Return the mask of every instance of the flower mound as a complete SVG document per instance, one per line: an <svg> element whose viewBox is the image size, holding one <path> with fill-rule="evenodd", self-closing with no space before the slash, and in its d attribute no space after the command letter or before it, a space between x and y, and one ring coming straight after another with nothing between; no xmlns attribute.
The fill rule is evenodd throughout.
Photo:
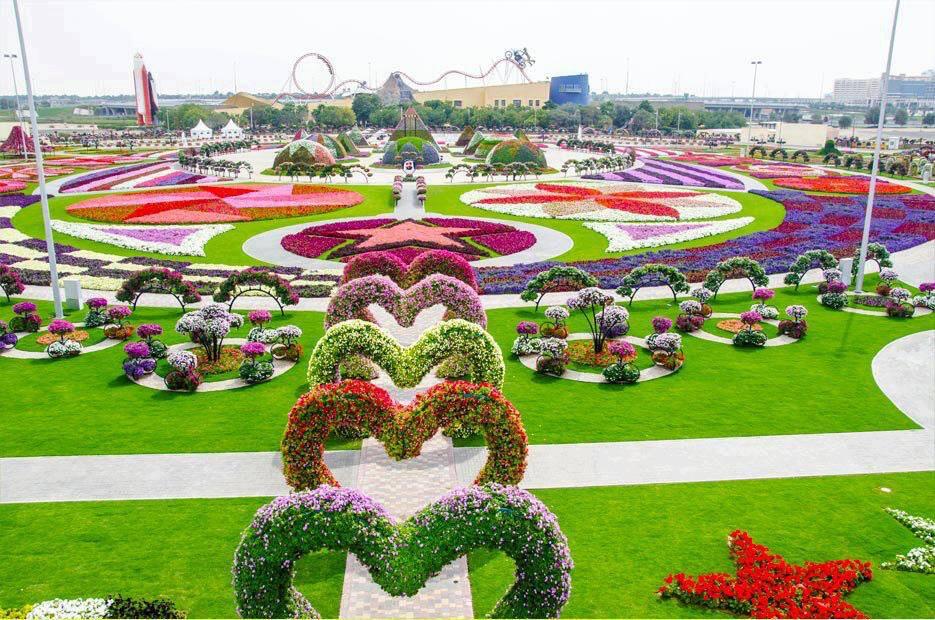
<svg viewBox="0 0 935 620"><path fill-rule="evenodd" d="M400 220L380 218L311 226L297 233L284 236L280 244L288 251L304 257L340 260L375 252L392 253L407 264L428 250L445 250L459 255L468 260L478 260L497 255L509 255L528 249L536 243L535 235L506 224L463 218L425 218L421 220Z"/></svg>
<svg viewBox="0 0 935 620"><path fill-rule="evenodd" d="M856 194L867 194L869 190L869 178L856 176L814 177L804 177L778 178L772 181L776 186L799 190L835 193ZM884 181L878 179L876 183L875 194L904 194L912 192L909 187Z"/></svg>
<svg viewBox="0 0 935 620"><path fill-rule="evenodd" d="M69 205L66 209L71 216L103 222L149 224L185 224L235 222L299 216L325 213L356 205L363 201L363 196L354 191L327 186L292 184L233 184L216 186L210 185L161 191L151 191L107 196L88 199Z"/></svg>
<svg viewBox="0 0 935 620"><path fill-rule="evenodd" d="M259 509L251 524L246 528L234 556L233 579L238 615L248 618L318 617L313 607L292 585L295 563L304 556L319 550L345 550L354 554L386 592L394 596L412 596L448 563L478 548L502 551L516 563L516 580L488 615L499 618L556 618L570 595L572 561L568 545L554 515L533 495L517 488L492 485L455 489L397 526L383 507L359 491L323 486L308 492L279 497Z"/></svg>
<svg viewBox="0 0 935 620"><path fill-rule="evenodd" d="M483 327L487 325L487 318L478 295L470 286L452 277L434 273L406 290L402 289L387 276L374 275L356 279L338 288L331 299L326 314L325 327L330 327L340 322L352 319L360 319L373 322L373 318L368 309L371 304L379 305L390 313L402 327L410 327L421 311L440 304L446 307L447 315L475 323Z"/></svg>
<svg viewBox="0 0 935 620"><path fill-rule="evenodd" d="M669 575L658 592L662 598L675 598L686 604L696 605L759 618L866 618L864 614L842 599L861 583L873 579L869 563L850 559L819 563L807 562L802 566L789 564L779 555L770 554L765 546L754 543L748 533L739 530L731 533L728 542L730 553L737 566L736 577L721 573L710 573L694 578L681 573Z"/></svg>
<svg viewBox="0 0 935 620"><path fill-rule="evenodd" d="M115 226L79 223L59 220L52 220L51 224L54 231L79 238L139 251L176 255L205 256L204 248L208 241L220 234L233 230L234 226L227 224L192 226Z"/></svg>
<svg viewBox="0 0 935 620"><path fill-rule="evenodd" d="M620 171L586 175L581 178L588 179L601 179L611 181L623 181L656 184L693 186L717 188L742 189L743 183L730 175L720 172L666 159L650 159L644 161L642 166Z"/></svg>
<svg viewBox="0 0 935 620"><path fill-rule="evenodd" d="M734 199L721 195L682 190L657 191L639 184L617 183L562 184L552 183L528 183L498 186L467 192L461 196L461 201L475 207L506 214L533 217L613 222L690 220L727 215L741 210L741 205Z"/></svg>
<svg viewBox="0 0 935 620"><path fill-rule="evenodd" d="M454 424L480 429L487 442L488 459L475 480L475 484L494 482L513 485L520 483L526 467L527 441L520 414L500 392L491 386L458 381L441 383L418 395L410 405L403 406L393 401L388 392L365 381L349 380L340 383L320 385L301 397L290 412L282 445L284 476L294 490L312 489L322 484L340 486L323 460L325 443L329 435L343 429L359 433L368 433L382 441L389 457L399 460L417 457L423 444L441 429L447 429Z"/></svg>
<svg viewBox="0 0 935 620"><path fill-rule="evenodd" d="M461 355L471 364L471 381L493 384L496 388L502 386L505 370L502 353L495 340L481 327L460 319L453 319L439 324L425 331L411 347L404 348L386 331L370 323L358 320L345 321L330 328L317 343L311 355L308 370L308 380L311 386L334 382L338 377L340 364L352 356L363 355L384 369L397 387L414 387L435 366L454 355Z"/></svg>

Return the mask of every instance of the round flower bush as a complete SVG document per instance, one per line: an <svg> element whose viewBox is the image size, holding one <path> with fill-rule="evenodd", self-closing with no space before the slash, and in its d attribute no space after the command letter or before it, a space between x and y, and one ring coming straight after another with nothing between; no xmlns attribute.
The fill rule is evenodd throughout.
<svg viewBox="0 0 935 620"><path fill-rule="evenodd" d="M11 331L7 322L0 320L0 350L3 350L15 347L18 341L17 335Z"/></svg>
<svg viewBox="0 0 935 620"><path fill-rule="evenodd" d="M298 342L302 335L302 330L298 327L294 325L285 325L275 329L279 340L271 346L270 353L274 359L284 359L292 361L298 361L303 352L303 348Z"/></svg>
<svg viewBox="0 0 935 620"><path fill-rule="evenodd" d="M570 315L569 311L565 308L561 306L551 306L544 313L547 319L542 328L543 336L548 337L566 338L568 334L566 323Z"/></svg>
<svg viewBox="0 0 935 620"><path fill-rule="evenodd" d="M753 329L763 318L761 314L755 310L751 310L740 314L740 320L744 323L745 327L734 335L732 341L735 346L748 347L761 347L766 344L767 338L765 333Z"/></svg>
<svg viewBox="0 0 935 620"><path fill-rule="evenodd" d="M589 286L580 290L569 298L566 303L569 309L581 312L588 324L595 353L603 352L604 342L607 337L604 331L603 319L605 318L604 309L614 303L613 297L606 294L595 286ZM610 314L605 317L613 321L621 315Z"/></svg>
<svg viewBox="0 0 935 620"><path fill-rule="evenodd" d="M307 554L326 549L352 552L379 586L392 596L411 596L452 561L478 548L502 551L516 563L516 580L488 615L497 618L557 618L570 594L570 572L573 566L566 537L562 534L554 515L531 494L518 488L492 484L453 490L397 526L383 507L359 491L325 486L306 492L279 497L261 508L242 535L234 557L232 572L238 615L251 618L285 618L318 616L310 602L292 585L296 563Z"/></svg>
<svg viewBox="0 0 935 620"><path fill-rule="evenodd" d="M16 316L10 321L9 326L10 330L14 332L28 332L33 333L38 331L42 324L42 319L36 311L37 307L35 303L29 302L20 302L13 305L12 310Z"/></svg>
<svg viewBox="0 0 935 620"><path fill-rule="evenodd" d="M629 311L625 308L620 306L612 305L606 307L595 316L600 326L605 338L618 338L627 334L629 330Z"/></svg>
<svg viewBox="0 0 935 620"><path fill-rule="evenodd" d="M699 301L695 300L684 300L679 305L681 311L676 320L675 324L677 329L684 332L691 332L696 331L702 327L705 321L704 308L703 304Z"/></svg>
<svg viewBox="0 0 935 620"><path fill-rule="evenodd" d="M11 296L22 294L25 290L25 286L18 271L14 268L4 263L0 263L0 289L5 295L7 303L11 301Z"/></svg>
<svg viewBox="0 0 935 620"><path fill-rule="evenodd" d="M202 376L197 372L197 357L189 351L179 351L168 354L166 360L173 370L166 375L164 380L167 387L171 390L187 391L191 392L196 390L203 380Z"/></svg>
<svg viewBox="0 0 935 620"><path fill-rule="evenodd" d="M80 343L72 340L61 340L51 343L46 349L46 353L50 358L55 359L75 357L81 353L82 347Z"/></svg>
<svg viewBox="0 0 935 620"><path fill-rule="evenodd" d="M241 315L229 312L227 308L220 304L210 304L198 310L186 313L177 322L175 328L178 333L188 335L192 341L198 343L204 348L207 359L211 361L219 361L224 338L229 334L232 329L241 327L244 319Z"/></svg>
<svg viewBox="0 0 935 620"><path fill-rule="evenodd" d="M536 361L536 369L539 373L559 376L564 373L568 360L567 350L568 344L565 340L557 338L541 338L539 345L539 355Z"/></svg>
<svg viewBox="0 0 935 620"><path fill-rule="evenodd" d="M790 320L784 320L779 323L778 330L780 334L788 336L795 339L800 339L806 335L807 329L807 322L804 320L808 313L807 307L800 305L789 305L785 311Z"/></svg>
<svg viewBox="0 0 935 620"><path fill-rule="evenodd" d="M135 328L126 321L132 314L131 308L123 305L115 305L107 308L106 313L107 319L107 323L104 329L105 336L110 339L125 340L133 335Z"/></svg>
<svg viewBox="0 0 935 620"><path fill-rule="evenodd" d="M50 323L47 329L51 333L60 337L60 340L65 340L65 336L70 333L74 332L75 328L75 325L69 321L62 319L53 319Z"/></svg>
<svg viewBox="0 0 935 620"><path fill-rule="evenodd" d="M779 316L779 310L773 306L766 305L766 302L775 296L775 292L767 288L761 287L754 290L753 297L757 302L751 306L751 309L759 313L763 319L776 320Z"/></svg>
<svg viewBox="0 0 935 620"><path fill-rule="evenodd" d="M268 329L257 326L250 329L246 338L248 342L256 342L268 345L272 345L279 341L279 332L275 329Z"/></svg>
<svg viewBox="0 0 935 620"><path fill-rule="evenodd" d="M271 313L267 310L260 309L251 311L248 315L248 319L252 326L262 327L272 319Z"/></svg>
<svg viewBox="0 0 935 620"><path fill-rule="evenodd" d="M665 367L670 370L674 370L680 367L684 362L685 357L681 350L682 344L682 339L681 335L665 331L665 332L656 332L646 337L646 345L652 352L652 359L654 364ZM669 323L671 327L671 320L666 319Z"/></svg>
<svg viewBox="0 0 935 620"><path fill-rule="evenodd" d="M829 280L826 285L826 291L819 296L819 300L821 304L832 309L839 310L847 305L848 301L845 292L847 288L845 284L839 280Z"/></svg>
<svg viewBox="0 0 935 620"><path fill-rule="evenodd" d="M635 383L639 380L641 372L639 368L633 363L628 363L616 362L603 369L602 375L607 382L614 384L631 384Z"/></svg>
<svg viewBox="0 0 935 620"><path fill-rule="evenodd" d="M161 325L157 324L141 324L137 329L137 334L149 347L152 357L157 360L166 357L168 347L160 340L155 337L163 334L163 329Z"/></svg>
<svg viewBox="0 0 935 620"><path fill-rule="evenodd" d="M132 380L137 381L147 374L152 373L156 367L156 360L151 353L150 346L145 342L129 342L124 347L124 351L127 356L123 363L123 369L125 376Z"/></svg>
<svg viewBox="0 0 935 620"><path fill-rule="evenodd" d="M915 306L909 302L912 294L907 289L899 287L893 287L889 292L889 298L886 302L885 306L888 316L896 318L907 318L912 317L915 311Z"/></svg>
<svg viewBox="0 0 935 620"><path fill-rule="evenodd" d="M272 363L258 359L266 354L266 346L260 342L248 342L240 346L241 352L245 358L239 369L239 375L241 379L247 383L252 384L259 383L267 380L272 377L274 370Z"/></svg>
<svg viewBox="0 0 935 620"><path fill-rule="evenodd" d="M671 328L673 324L672 320L666 317L661 316L657 316L652 319L651 323L655 333L660 334L667 332Z"/></svg>
<svg viewBox="0 0 935 620"><path fill-rule="evenodd" d="M97 298L89 298L86 302L89 309L88 313L84 321L86 327L92 328L97 327L101 327L107 323L106 307L109 304L105 298L95 297Z"/></svg>
<svg viewBox="0 0 935 620"><path fill-rule="evenodd" d="M517 324L516 329L517 334L522 335L528 336L535 335L538 333L539 328L537 323L530 321L523 321Z"/></svg>
<svg viewBox="0 0 935 620"><path fill-rule="evenodd" d="M923 282L919 286L920 295L915 296L911 299L914 306L926 308L935 311L935 283L931 282Z"/></svg>

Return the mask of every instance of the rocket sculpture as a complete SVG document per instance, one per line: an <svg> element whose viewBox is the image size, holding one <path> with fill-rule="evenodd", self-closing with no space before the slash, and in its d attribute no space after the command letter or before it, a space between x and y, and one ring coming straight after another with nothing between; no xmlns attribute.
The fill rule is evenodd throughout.
<svg viewBox="0 0 935 620"><path fill-rule="evenodd" d="M141 126L151 126L154 122L155 117L158 110L158 102L152 76L146 68L141 54L137 53L134 57L133 73L136 103L137 124Z"/></svg>

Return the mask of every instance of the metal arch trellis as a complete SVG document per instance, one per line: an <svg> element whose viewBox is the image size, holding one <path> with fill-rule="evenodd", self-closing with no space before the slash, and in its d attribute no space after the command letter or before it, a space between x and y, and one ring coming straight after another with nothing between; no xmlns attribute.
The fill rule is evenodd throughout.
<svg viewBox="0 0 935 620"><path fill-rule="evenodd" d="M276 294L275 294L266 288L258 286L251 286L243 288L237 288L228 305L228 311L231 312L235 302L239 297L251 292L256 292L264 294L274 300L277 304L280 310L281 315L284 316L284 306Z"/></svg>

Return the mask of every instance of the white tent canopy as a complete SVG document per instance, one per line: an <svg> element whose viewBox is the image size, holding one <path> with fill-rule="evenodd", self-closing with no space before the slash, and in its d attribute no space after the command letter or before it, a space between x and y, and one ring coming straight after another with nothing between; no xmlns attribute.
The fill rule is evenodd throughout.
<svg viewBox="0 0 935 620"><path fill-rule="evenodd" d="M198 139L211 138L214 132L200 119L194 128L190 130L190 134L193 139Z"/></svg>
<svg viewBox="0 0 935 620"><path fill-rule="evenodd" d="M220 130L221 138L239 140L244 138L244 130L233 121L233 119L229 119L228 123Z"/></svg>

